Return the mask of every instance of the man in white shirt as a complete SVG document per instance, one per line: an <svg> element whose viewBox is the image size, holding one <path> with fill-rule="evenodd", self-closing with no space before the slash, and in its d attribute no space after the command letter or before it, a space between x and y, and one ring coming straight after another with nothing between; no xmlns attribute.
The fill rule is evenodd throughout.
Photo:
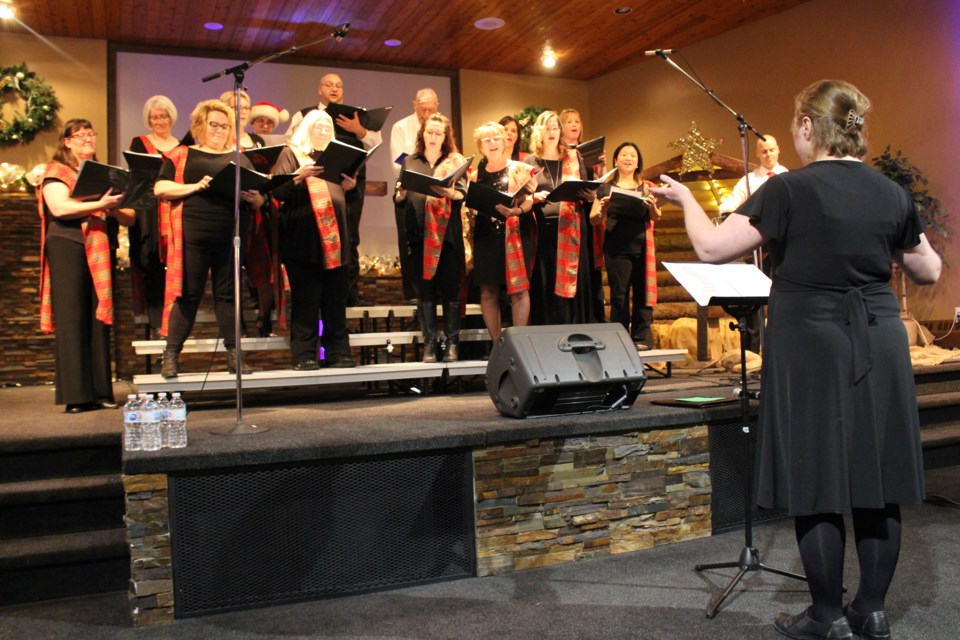
<svg viewBox="0 0 960 640"><path fill-rule="evenodd" d="M413 102L414 112L394 124L391 133L390 150L395 176L399 179L401 164L396 161L402 153L409 155L415 152L418 132L427 118L438 111L439 101L436 92L430 88L423 88L418 91ZM416 283L418 282L417 271L422 265L409 264L410 260L408 252L404 211L405 204L399 206L394 198L400 264L404 299L412 303L419 298Z"/></svg>
<svg viewBox="0 0 960 640"><path fill-rule="evenodd" d="M358 172L356 188L346 193L348 237L351 251L351 262L347 265L348 273L348 306L368 306L372 303L362 298L359 292L359 228L364 200L366 181L366 165ZM382 142L381 132L368 130L360 123L359 114L355 113L352 119L342 115L338 116L334 123L336 139L340 142L368 150ZM316 109L325 110L329 103L343 104L343 81L337 73L328 73L321 78L318 90L319 104L302 109L294 115L285 135L289 140L307 113Z"/></svg>
<svg viewBox="0 0 960 640"><path fill-rule="evenodd" d="M774 175L788 171L787 169L778 163L780 150L776 139L770 135L766 135L766 140L758 139L756 147L756 157L761 165L749 173L749 190L751 195L757 191L768 179ZM747 185L747 175L738 181L730 195L719 205L719 213L724 214L734 211L748 199Z"/></svg>

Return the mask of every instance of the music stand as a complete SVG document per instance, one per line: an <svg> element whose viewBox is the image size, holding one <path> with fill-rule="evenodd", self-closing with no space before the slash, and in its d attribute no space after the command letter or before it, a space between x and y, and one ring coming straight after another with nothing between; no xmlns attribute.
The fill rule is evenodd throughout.
<svg viewBox="0 0 960 640"><path fill-rule="evenodd" d="M755 265L741 264L712 265L706 264L664 263L664 265L701 306L719 305L729 314L738 320L729 324L740 332L741 380L740 402L746 464L746 471L743 490L744 500L744 544L737 561L694 565L697 572L710 569L739 568L738 572L719 595L711 600L705 612L707 619L713 618L725 600L744 576L749 572L762 570L787 577L805 581L805 576L765 565L761 561L759 552L753 545L752 535L753 513L753 484L754 466L749 402L750 398L746 361L746 346L743 339L749 317L768 301L770 281Z"/></svg>

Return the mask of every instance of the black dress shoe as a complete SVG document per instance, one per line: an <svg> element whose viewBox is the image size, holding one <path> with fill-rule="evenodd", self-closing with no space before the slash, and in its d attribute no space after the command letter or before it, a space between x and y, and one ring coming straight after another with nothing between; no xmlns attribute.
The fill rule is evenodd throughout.
<svg viewBox="0 0 960 640"><path fill-rule="evenodd" d="M823 623L811 618L808 609L803 612L794 616L784 613L780 613L775 616L774 625L777 632L785 636L796 640L847 639L853 639L853 635L846 617L842 617L830 623Z"/></svg>
<svg viewBox="0 0 960 640"><path fill-rule="evenodd" d="M111 400L102 399L97 402L99 408L112 410L120 407L120 404Z"/></svg>
<svg viewBox="0 0 960 640"><path fill-rule="evenodd" d="M884 610L875 611L867 615L862 615L849 604L844 607L844 613L847 618L852 631L858 635L864 640L887 640L891 638L891 632Z"/></svg>
<svg viewBox="0 0 960 640"><path fill-rule="evenodd" d="M93 410L97 409L99 407L94 403L83 403L79 404L67 404L66 406L65 413L72 414L76 414Z"/></svg>
<svg viewBox="0 0 960 640"><path fill-rule="evenodd" d="M331 356L327 363L330 368L353 368L357 366L356 362L350 355L344 354Z"/></svg>
<svg viewBox="0 0 960 640"><path fill-rule="evenodd" d="M315 360L303 360L295 363L292 367L293 370L298 371L311 371L320 369L319 363Z"/></svg>

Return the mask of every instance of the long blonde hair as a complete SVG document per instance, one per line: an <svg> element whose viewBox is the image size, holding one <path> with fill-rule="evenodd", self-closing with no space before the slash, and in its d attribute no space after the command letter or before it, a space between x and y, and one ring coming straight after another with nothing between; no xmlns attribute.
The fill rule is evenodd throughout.
<svg viewBox="0 0 960 640"><path fill-rule="evenodd" d="M531 138L531 148L538 157L542 157L545 150L543 147L544 133L550 119L553 118L557 119L557 126L560 127L560 121L558 116L554 111L546 110L538 116L533 127ZM562 159L565 155L566 149L562 141L562 129L559 133L557 143L557 151Z"/></svg>

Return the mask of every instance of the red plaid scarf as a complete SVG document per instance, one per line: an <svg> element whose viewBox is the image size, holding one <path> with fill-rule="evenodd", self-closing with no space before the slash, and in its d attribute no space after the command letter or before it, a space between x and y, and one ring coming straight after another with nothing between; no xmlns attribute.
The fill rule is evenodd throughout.
<svg viewBox="0 0 960 640"><path fill-rule="evenodd" d="M323 251L323 263L324 269L334 269L341 266L341 237L334 207L325 180L308 176L305 180L307 186Z"/></svg>
<svg viewBox="0 0 960 640"><path fill-rule="evenodd" d="M646 248L645 257L645 282L646 304L650 306L656 305L658 292L657 286L656 263L656 255L654 233L654 222L652 218L648 218L645 237ZM649 188L657 185L648 181L644 181L643 186L643 190L644 194L649 194Z"/></svg>
<svg viewBox="0 0 960 640"><path fill-rule="evenodd" d="M444 238L451 214L452 208L451 202L448 198L427 196L425 202L423 252L423 279L432 280L436 272ZM438 164L433 173L434 177L441 177L463 164L465 159L461 154L454 152L447 156L443 161Z"/></svg>
<svg viewBox="0 0 960 640"><path fill-rule="evenodd" d="M566 298L572 298L576 295L581 237L580 236L580 217L577 203L561 202L559 215L555 288L554 293L558 296ZM562 161L560 183L570 180L580 180L580 171L578 153L574 151L568 151Z"/></svg>
<svg viewBox="0 0 960 640"><path fill-rule="evenodd" d="M161 244L166 247L165 256L166 265L164 302L161 335L167 336L170 312L176 300L181 296L184 276L183 265L183 234L182 219L183 199L173 201L161 201L167 206L161 206L161 215L160 219L161 237L167 240ZM173 163L175 168L174 181L182 184L189 149L184 146L179 146L167 153L167 159Z"/></svg>
<svg viewBox="0 0 960 640"><path fill-rule="evenodd" d="M519 216L506 218L505 231L505 271L508 296L529 290L529 283L522 245ZM508 182L507 193L514 193L529 182L537 169L527 164L510 160L508 164Z"/></svg>
<svg viewBox="0 0 960 640"><path fill-rule="evenodd" d="M98 299L96 318L108 326L113 324L112 274L111 261L105 211L97 211L89 215L81 224L87 263ZM54 330L54 322L50 282L50 271L44 251L45 246L47 222L43 197L43 184L47 179L62 181L71 191L76 182L77 170L57 162L49 162L46 167L38 191L38 212L41 219L41 267L40 300L41 331L51 334Z"/></svg>

